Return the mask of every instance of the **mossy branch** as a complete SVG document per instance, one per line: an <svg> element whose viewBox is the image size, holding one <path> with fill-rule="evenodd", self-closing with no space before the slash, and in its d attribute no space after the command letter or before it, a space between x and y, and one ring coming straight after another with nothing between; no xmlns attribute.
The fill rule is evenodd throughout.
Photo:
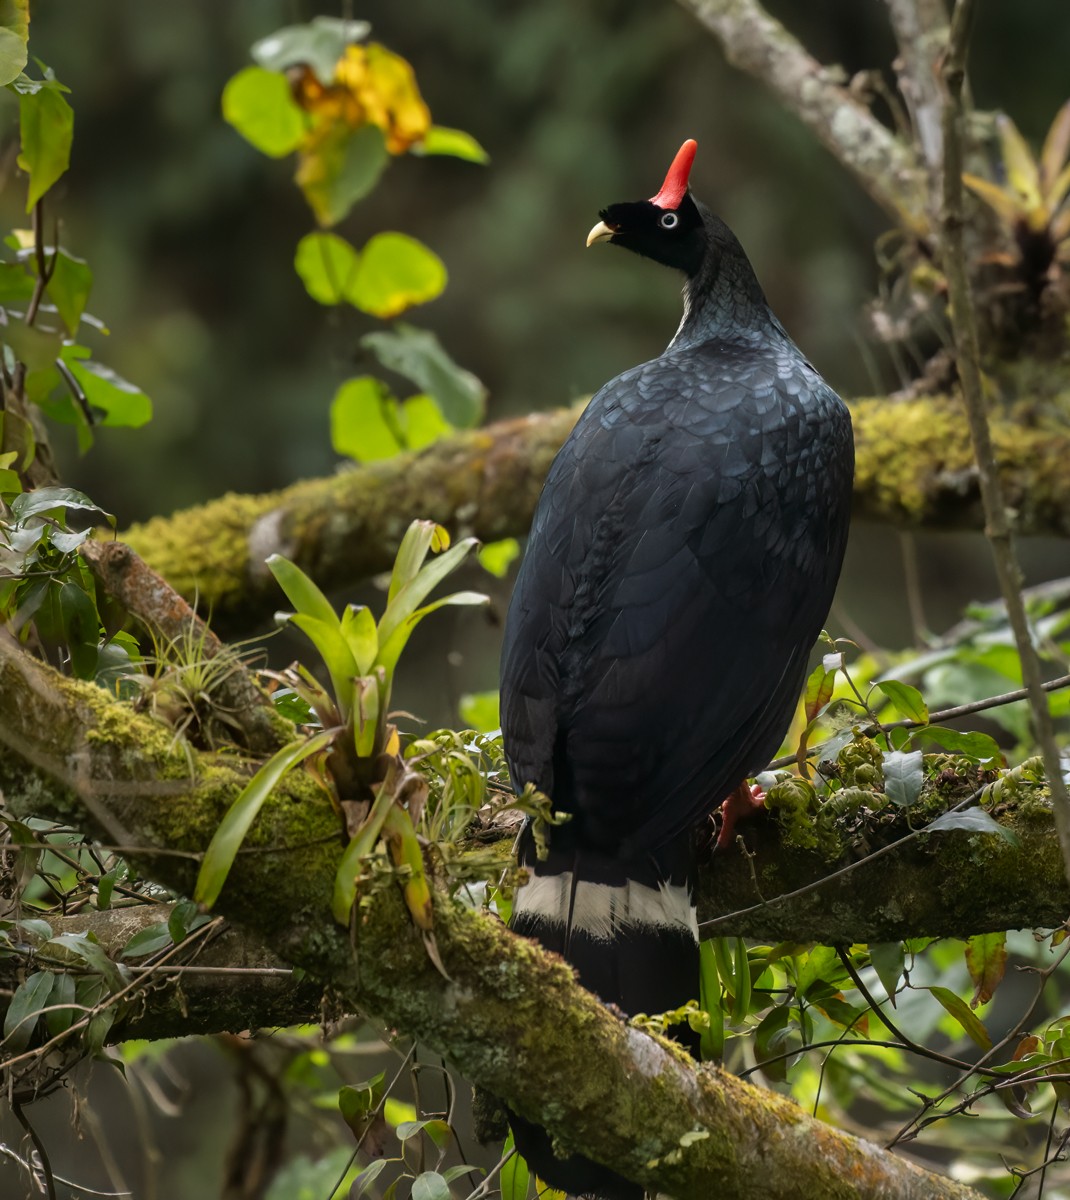
<svg viewBox="0 0 1070 1200"><path fill-rule="evenodd" d="M426 517L448 526L455 535L474 534L484 540L525 535L549 464L580 411L573 407L497 423L477 431L458 433L422 451L260 496L231 495L130 529L126 540L188 600L194 600L219 623L233 629L267 617L278 606L278 589L262 562L271 552L285 553L328 590L389 569L401 537L411 518ZM903 528L981 530L984 519L966 419L955 400L938 396L906 400L860 399L851 403L856 442L855 516ZM1018 534L1070 535L1070 433L1055 404L1023 409L1020 421L1013 410L992 420L992 432L1004 490Z"/></svg>
<svg viewBox="0 0 1070 1200"><path fill-rule="evenodd" d="M570 968L532 943L512 936L496 919L437 896L434 933L446 977L433 966L394 886L370 894L351 934L328 918L331 881L342 849L337 817L326 795L304 773L291 775L264 807L222 893L218 909L290 962L329 982L342 1004L373 1013L447 1055L467 1077L547 1127L565 1149L579 1149L653 1189L684 1199L706 1197L714 1177L727 1195L749 1198L923 1197L974 1200L976 1194L806 1116L793 1102L714 1069L702 1069L620 1019L577 986ZM167 730L132 712L91 685L65 680L0 635L0 786L11 809L65 819L117 845L141 870L179 890L189 889L198 860L218 819L249 771L239 760L183 752Z"/></svg>

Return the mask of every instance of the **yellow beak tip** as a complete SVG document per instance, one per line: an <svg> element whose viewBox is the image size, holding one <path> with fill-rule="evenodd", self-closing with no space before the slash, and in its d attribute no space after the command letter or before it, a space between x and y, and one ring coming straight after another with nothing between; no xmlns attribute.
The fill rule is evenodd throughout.
<svg viewBox="0 0 1070 1200"><path fill-rule="evenodd" d="M614 235L616 231L606 224L605 222L599 221L591 230L587 236L586 245L588 247L599 241L611 239Z"/></svg>

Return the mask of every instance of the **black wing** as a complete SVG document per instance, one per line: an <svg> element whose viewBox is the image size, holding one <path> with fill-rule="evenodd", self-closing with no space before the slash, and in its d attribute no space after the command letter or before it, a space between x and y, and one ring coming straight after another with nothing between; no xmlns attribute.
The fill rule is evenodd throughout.
<svg viewBox="0 0 1070 1200"><path fill-rule="evenodd" d="M831 603L846 540L853 460L850 421L846 408L789 342L763 347L740 341L710 343L642 365L610 382L596 395L552 466L537 512L510 608L502 664L502 729L515 783L533 782L574 817L573 835L628 857L653 849L696 821L744 778L763 767L778 747L798 698L809 654Z"/></svg>

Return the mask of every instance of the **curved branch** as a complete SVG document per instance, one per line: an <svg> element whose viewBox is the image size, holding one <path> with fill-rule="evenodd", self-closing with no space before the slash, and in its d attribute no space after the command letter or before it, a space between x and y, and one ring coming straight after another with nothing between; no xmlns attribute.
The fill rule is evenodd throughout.
<svg viewBox="0 0 1070 1200"><path fill-rule="evenodd" d="M876 119L841 83L837 71L826 67L810 56L798 41L755 0L679 0L721 43L728 61L764 82L816 135L835 157L856 176L866 191L905 228L921 238L929 234L925 177L913 150Z"/></svg>
<svg viewBox="0 0 1070 1200"><path fill-rule="evenodd" d="M774 1200L834 1200L838 1197L977 1200L977 1194L805 1115L793 1102L714 1068L698 1068L678 1051L631 1027L577 986L572 971L556 957L506 931L497 920L437 895L434 933L445 976L432 964L393 884L367 895L352 935L328 919L331 882L341 851L337 819L327 797L303 774L292 773L264 807L221 895L219 909L337 990L345 1004L372 1012L446 1054L469 1079L505 1099L515 1110L544 1124L565 1151L578 1149L653 1190L667 1191L681 1200L706 1198L713 1178L738 1197ZM0 636L0 698L15 697L0 719L0 783L10 805L77 822L113 841L121 835L127 856L172 888L188 889L197 857L243 776L231 762L178 750L168 732L117 704L91 685L64 680ZM636 1137L636 1113L642 1114L643 1137Z"/></svg>
<svg viewBox="0 0 1070 1200"><path fill-rule="evenodd" d="M261 496L228 496L130 529L126 540L189 601L196 597L222 626L248 624L271 615L281 596L263 561L272 552L286 553L328 590L389 569L401 535L413 517L426 517L486 540L525 535L550 462L579 415L576 407L496 423L477 431L458 433L424 450ZM984 519L966 422L958 403L941 396L905 400L859 399L850 403L856 439L855 516L905 528L981 530ZM1070 432L1058 415L1031 410L1021 422L1011 413L993 419L992 430L1004 488L1018 534L1070 536Z"/></svg>

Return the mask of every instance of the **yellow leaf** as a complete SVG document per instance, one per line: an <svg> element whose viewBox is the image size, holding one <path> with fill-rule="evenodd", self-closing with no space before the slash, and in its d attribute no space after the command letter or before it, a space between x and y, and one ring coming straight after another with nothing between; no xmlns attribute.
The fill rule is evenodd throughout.
<svg viewBox="0 0 1070 1200"><path fill-rule="evenodd" d="M369 118L383 129L389 153L396 155L406 152L413 144L422 140L430 129L431 121L430 112L419 91L412 68L406 60L377 43L369 43L366 48L366 77L365 88L360 94L369 110ZM373 99L378 102L377 119L371 116Z"/></svg>
<svg viewBox="0 0 1070 1200"><path fill-rule="evenodd" d="M1047 133L1040 157L1040 180L1045 199L1052 209L1057 209L1062 197L1055 198L1053 185L1055 181L1065 175L1064 168L1070 155L1070 99L1058 111Z"/></svg>
<svg viewBox="0 0 1070 1200"><path fill-rule="evenodd" d="M1010 187L1020 199L1025 209L1032 210L1042 206L1038 165L1030 149L1011 118L1001 114L997 117L997 127L1001 144L1003 161Z"/></svg>
<svg viewBox="0 0 1070 1200"><path fill-rule="evenodd" d="M1024 219L1026 210L1016 195L1000 188L991 182L968 173L963 174L963 183L981 199L997 212L1007 225L1012 226L1020 220Z"/></svg>

